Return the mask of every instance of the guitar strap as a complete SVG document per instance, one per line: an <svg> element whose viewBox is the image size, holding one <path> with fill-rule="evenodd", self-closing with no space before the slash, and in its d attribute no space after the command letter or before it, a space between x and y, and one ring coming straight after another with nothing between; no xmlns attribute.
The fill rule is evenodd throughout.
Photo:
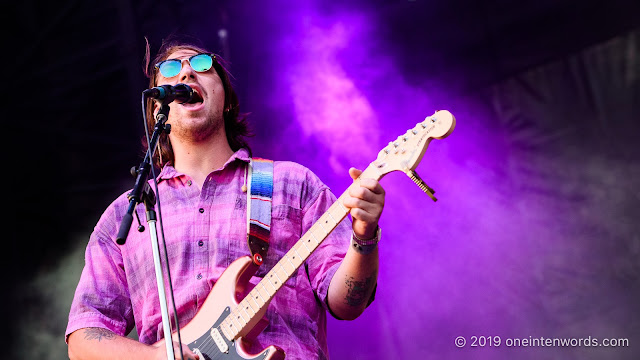
<svg viewBox="0 0 640 360"><path fill-rule="evenodd" d="M271 225L271 211L273 191L273 161L259 158L252 158L248 164L247 179L248 188L247 191L247 240L248 244L254 264L260 266L266 257L269 246L269 242Z"/></svg>

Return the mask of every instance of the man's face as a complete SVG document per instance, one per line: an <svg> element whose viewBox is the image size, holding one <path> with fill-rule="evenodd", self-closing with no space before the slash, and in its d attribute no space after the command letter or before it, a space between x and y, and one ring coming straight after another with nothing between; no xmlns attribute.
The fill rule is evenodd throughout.
<svg viewBox="0 0 640 360"><path fill-rule="evenodd" d="M222 81L213 67L205 72L195 72L186 59L198 53L194 50L186 49L181 49L172 53L168 58L182 60L182 68L177 76L166 78L159 73L157 75L157 86L164 85L174 85L181 83L189 85L197 94L195 98L202 101L186 104L181 104L176 101L170 103L168 122L172 127L170 135L172 141L181 139L185 141L196 142L207 140L213 134L222 129L224 134L223 110L224 106L224 90ZM159 108L156 102L155 109L156 113Z"/></svg>

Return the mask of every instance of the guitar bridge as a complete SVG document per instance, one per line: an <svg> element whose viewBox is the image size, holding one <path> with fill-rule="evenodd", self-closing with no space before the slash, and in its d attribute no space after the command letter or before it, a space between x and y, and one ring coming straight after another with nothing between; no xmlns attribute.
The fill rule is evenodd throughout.
<svg viewBox="0 0 640 360"><path fill-rule="evenodd" d="M411 170L410 170L405 171L405 172L418 187L426 193L434 202L438 199L434 196L435 190L428 186L419 176L415 171Z"/></svg>

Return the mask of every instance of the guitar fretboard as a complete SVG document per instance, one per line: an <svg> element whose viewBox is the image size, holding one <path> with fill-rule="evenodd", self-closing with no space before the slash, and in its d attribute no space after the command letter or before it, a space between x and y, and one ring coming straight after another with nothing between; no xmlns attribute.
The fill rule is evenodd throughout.
<svg viewBox="0 0 640 360"><path fill-rule="evenodd" d="M371 164L352 185L345 191L280 260L231 312L222 322L220 327L227 340L233 340L240 336L242 331L262 308L268 304L282 286L296 271L312 253L347 215L350 211L341 203L351 187L359 186L360 178L373 178L377 180L381 177Z"/></svg>

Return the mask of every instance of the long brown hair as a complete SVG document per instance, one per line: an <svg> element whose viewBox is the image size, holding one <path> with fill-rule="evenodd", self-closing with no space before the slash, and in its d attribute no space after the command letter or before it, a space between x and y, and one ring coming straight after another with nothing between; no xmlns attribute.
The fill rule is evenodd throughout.
<svg viewBox="0 0 640 360"><path fill-rule="evenodd" d="M251 150L245 138L252 135L249 128L246 114L240 114L240 110L238 98L232 86L229 73L226 69L229 65L218 55L214 55L213 66L222 81L225 94L223 118L227 140L232 150L236 151L245 147L251 154ZM180 50L190 50L200 53L213 53L203 47L184 39L175 38L164 40L155 58L151 61L149 43L146 44L145 63L145 74L150 79L149 88L155 87L157 83L157 76L155 64L167 59L173 53ZM161 168L168 163L174 163L174 156L172 147L167 134L163 132L158 141L158 148L153 159L155 165ZM148 99L146 106L146 120L149 131L153 130L156 122L153 112L153 99ZM142 142L146 151L148 145L145 137Z"/></svg>

